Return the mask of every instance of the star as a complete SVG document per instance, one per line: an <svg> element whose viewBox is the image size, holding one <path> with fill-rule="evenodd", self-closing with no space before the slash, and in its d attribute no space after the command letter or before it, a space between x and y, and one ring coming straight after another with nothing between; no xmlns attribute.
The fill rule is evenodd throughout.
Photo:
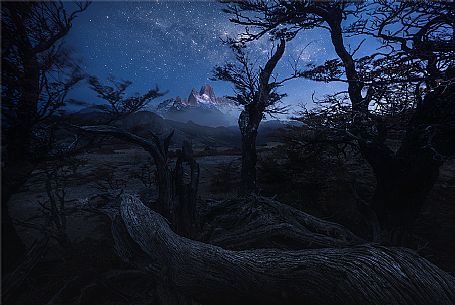
<svg viewBox="0 0 455 305"><path fill-rule="evenodd" d="M243 27L231 23L228 16L222 11L224 4L217 2L179 1L128 2L94 2L88 10L77 18L66 40L73 48L76 55L83 59L86 74L97 75L101 80L110 73L121 79L131 80L136 91L143 92L149 89L151 84L157 83L164 91L169 89L169 94L163 98L187 95L191 89L209 82L219 95L232 95L232 87L229 83L208 81L211 77L214 66L234 61L232 53L222 41L229 37L235 37L244 31ZM321 43L321 34L316 31L307 35L302 35L295 39L287 46L284 63L280 64L277 71L280 76L289 72L289 62L294 62L299 56L302 63L312 62L319 63L324 58L330 57L332 50L328 45ZM264 39L249 44L249 51L259 63L269 56L272 44L266 36ZM302 85L297 85L284 88L294 100L301 100L311 90L302 90ZM81 99L92 99L90 91L83 86L79 86L72 94ZM311 40L316 42L303 49Z"/></svg>

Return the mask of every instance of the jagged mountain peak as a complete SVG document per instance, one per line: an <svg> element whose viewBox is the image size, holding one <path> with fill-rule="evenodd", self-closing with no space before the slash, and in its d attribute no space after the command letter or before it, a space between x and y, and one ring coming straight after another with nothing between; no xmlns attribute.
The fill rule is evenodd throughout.
<svg viewBox="0 0 455 305"><path fill-rule="evenodd" d="M217 102L217 98L216 97L213 89L210 85L206 84L201 88L201 89L199 93L200 96L203 97L207 97L212 101Z"/></svg>
<svg viewBox="0 0 455 305"><path fill-rule="evenodd" d="M198 101L198 99L199 95L197 91L193 88L187 100L187 102L186 104L194 106L197 105Z"/></svg>
<svg viewBox="0 0 455 305"><path fill-rule="evenodd" d="M234 124L236 120L238 109L231 101L223 97L216 97L214 90L210 85L206 84L201 87L199 92L193 88L190 93L187 99L183 99L178 97L164 101L157 106L156 111L164 117L186 122L189 119L195 120L198 123L212 126L229 125Z"/></svg>

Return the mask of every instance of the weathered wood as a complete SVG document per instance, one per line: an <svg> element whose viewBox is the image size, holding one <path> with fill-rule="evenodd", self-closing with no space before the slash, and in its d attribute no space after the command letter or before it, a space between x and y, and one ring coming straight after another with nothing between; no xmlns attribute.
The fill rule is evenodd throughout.
<svg viewBox="0 0 455 305"><path fill-rule="evenodd" d="M113 220L111 229L113 236L115 249L119 257L126 263L140 270L146 271L149 275L149 280L153 282L156 286L153 292L151 292L157 304L170 305L184 305L197 304L193 302L191 298L183 295L177 291L167 277L165 272L159 266L159 262L154 260L148 255L133 241L128 232L122 220L118 214Z"/></svg>
<svg viewBox="0 0 455 305"><path fill-rule="evenodd" d="M133 144L140 146L150 153L154 159L160 160L162 158L159 145L157 145L156 141L152 141L128 132L119 128L113 126L105 125L81 126L71 125L70 127L83 132L87 133L114 137Z"/></svg>
<svg viewBox="0 0 455 305"><path fill-rule="evenodd" d="M256 177L256 165L257 161L256 140L259 127L265 113L272 105L278 101L276 93L273 92L279 85L275 82L269 82L274 70L284 54L286 42L284 39L281 39L274 53L268 60L264 66L259 69L257 84L252 85L258 88L251 93L253 100L244 106L244 110L239 115L238 123L242 138L242 156L241 177L240 194L251 194L257 192Z"/></svg>
<svg viewBox="0 0 455 305"><path fill-rule="evenodd" d="M449 82L448 86L441 86L430 91L418 105L407 127L405 136L400 144L398 151L394 154L381 155L376 151L369 151L370 155L365 155L375 174L377 183L373 202L373 206L383 227L387 231L390 241L399 244L405 242L406 233L411 230L439 176L439 170L447 157L455 155L455 106L453 102L455 97L455 85ZM455 78L455 69L452 69L448 74Z"/></svg>
<svg viewBox="0 0 455 305"><path fill-rule="evenodd" d="M121 217L130 236L151 259L151 261L180 292L206 304L352 304L453 304L455 300L455 279L415 253L401 248L389 248L373 245L364 245L347 248L331 248L294 251L284 251L276 249L262 249L246 251L233 251L181 237L173 232L163 217L144 206L137 197L124 195L121 206Z"/></svg>
<svg viewBox="0 0 455 305"><path fill-rule="evenodd" d="M171 170L168 160L168 150L174 130L166 137L161 139L155 134L151 133L151 139L147 139L128 132L116 127L107 125L85 126L72 126L71 127L83 132L93 134L114 137L132 144L137 145L149 152L153 159L157 170L158 200L154 209L168 219L172 224L174 229L181 234L190 237L196 225L196 203L199 179L199 166L193 157L191 142L184 141L182 150L176 163L175 169ZM190 179L185 179L187 175Z"/></svg>
<svg viewBox="0 0 455 305"><path fill-rule="evenodd" d="M175 167L174 174L176 198L174 209L174 219L170 220L174 224L174 229L178 234L190 237L194 234L198 225L198 220L196 208L200 169L198 164L193 157L192 147L190 142L184 141L183 143L182 150L179 154Z"/></svg>
<svg viewBox="0 0 455 305"><path fill-rule="evenodd" d="M257 152L256 149L256 141L258 129L263 116L263 114L258 108L253 105L249 105L248 110L243 110L239 116L238 123L242 137L241 141L242 145L241 181L239 192L245 195L257 192L256 177Z"/></svg>
<svg viewBox="0 0 455 305"><path fill-rule="evenodd" d="M82 126L70 125L70 127L79 131L86 133L105 136L111 136L124 141L141 147L148 152L149 152L153 159L157 169L158 200L156 209L166 217L172 219L172 215L174 200L174 185L172 172L168 163L168 150L174 131L170 132L167 136L162 139L153 133L150 134L150 139L144 138L116 127L108 125Z"/></svg>
<svg viewBox="0 0 455 305"><path fill-rule="evenodd" d="M302 249L332 247L344 247L365 242L344 227L338 224L322 220L269 198L256 196L247 197L231 199L219 202L210 202L205 206L201 206L200 216L203 225L199 239L200 240L226 248L239 250L260 248Z"/></svg>

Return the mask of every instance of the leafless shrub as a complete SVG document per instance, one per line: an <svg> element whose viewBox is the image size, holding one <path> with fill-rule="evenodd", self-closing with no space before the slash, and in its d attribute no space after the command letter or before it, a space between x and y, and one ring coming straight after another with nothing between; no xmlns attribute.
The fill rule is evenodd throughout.
<svg viewBox="0 0 455 305"><path fill-rule="evenodd" d="M234 191L238 185L238 178L239 168L237 164L233 161L229 162L225 162L220 164L216 167L216 172L213 177L210 183L210 187L213 192L224 193L228 193Z"/></svg>
<svg viewBox="0 0 455 305"><path fill-rule="evenodd" d="M131 178L140 180L142 184L143 184L145 188L152 188L156 183L156 170L152 164L152 162L149 158L149 160L139 168L139 171L131 171L129 177Z"/></svg>
<svg viewBox="0 0 455 305"><path fill-rule="evenodd" d="M60 246L64 248L71 248L71 241L68 236L67 231L67 216L72 212L68 206L67 190L70 180L76 175L79 168L84 162L84 160L74 158L70 158L65 160L59 160L52 162L48 162L40 174L44 176L44 186L47 197L46 200L37 200L42 216L34 217L25 221L18 221L18 225L37 230L42 233L57 241ZM42 223L35 223L30 221L35 218L42 220Z"/></svg>
<svg viewBox="0 0 455 305"><path fill-rule="evenodd" d="M111 167L105 166L98 167L96 171L94 181L95 179L95 188L104 196L106 196L111 199L119 199L123 193L127 183L127 180L122 178L116 177L113 169Z"/></svg>

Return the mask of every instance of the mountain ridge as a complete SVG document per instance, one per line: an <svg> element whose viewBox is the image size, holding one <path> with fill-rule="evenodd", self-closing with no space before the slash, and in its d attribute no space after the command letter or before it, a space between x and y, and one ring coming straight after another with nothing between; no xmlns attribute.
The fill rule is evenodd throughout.
<svg viewBox="0 0 455 305"><path fill-rule="evenodd" d="M179 96L164 101L157 105L154 110L159 114L165 118L183 122L191 120L199 124L214 127L235 125L240 110L236 104L225 97L217 97L213 89L210 85L206 84L201 87L199 92L193 88L190 93L187 99L183 99Z"/></svg>
<svg viewBox="0 0 455 305"><path fill-rule="evenodd" d="M229 126L225 126L211 127L198 124L191 120L184 122L176 121L164 118L154 112L148 111L141 111L133 113L118 121L115 125L121 128L147 138L150 132L157 134L165 135L174 130L173 143L180 143L184 140L191 140L195 146L219 146L240 147L241 143L241 135L238 126L233 125ZM80 111L82 112L72 113L68 118L73 124L90 125L101 123L109 117L107 113L96 111ZM277 121L265 121L261 123L259 130L257 144L261 145L270 141L270 137L274 131L285 126L289 122Z"/></svg>

